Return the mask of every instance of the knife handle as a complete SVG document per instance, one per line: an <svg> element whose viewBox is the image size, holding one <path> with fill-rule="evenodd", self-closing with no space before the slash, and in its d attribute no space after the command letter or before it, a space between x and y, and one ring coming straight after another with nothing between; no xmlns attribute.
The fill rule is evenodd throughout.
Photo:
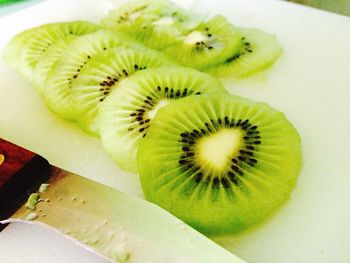
<svg viewBox="0 0 350 263"><path fill-rule="evenodd" d="M42 157L41 156L0 138L0 220L8 219L25 201L31 192L35 190L40 184L49 178L51 167L47 160Z"/></svg>

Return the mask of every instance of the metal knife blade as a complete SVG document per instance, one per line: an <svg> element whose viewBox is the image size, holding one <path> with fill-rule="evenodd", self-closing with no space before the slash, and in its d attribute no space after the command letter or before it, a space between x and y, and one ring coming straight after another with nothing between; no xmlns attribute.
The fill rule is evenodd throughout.
<svg viewBox="0 0 350 263"><path fill-rule="evenodd" d="M243 262L243 261L159 207L146 201L122 193L116 190L56 167L50 165L44 158L8 142L0 139L0 221L4 224L16 221L27 221L38 224L44 224L53 228L106 257L116 262L150 262L154 263L167 262L192 263L199 262L208 263Z"/></svg>

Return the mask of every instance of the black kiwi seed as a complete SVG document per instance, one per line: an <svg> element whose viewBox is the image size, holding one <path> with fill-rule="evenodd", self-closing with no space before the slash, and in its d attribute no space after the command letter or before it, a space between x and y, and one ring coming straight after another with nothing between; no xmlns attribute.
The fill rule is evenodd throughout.
<svg viewBox="0 0 350 263"><path fill-rule="evenodd" d="M224 188L228 188L229 187L229 183L227 179L224 177L222 177L221 180L221 184L222 184Z"/></svg>
<svg viewBox="0 0 350 263"><path fill-rule="evenodd" d="M195 179L196 183L198 183L202 180L203 176L204 175L200 172L196 174Z"/></svg>
<svg viewBox="0 0 350 263"><path fill-rule="evenodd" d="M181 165L186 164L186 160L182 159L180 159L178 163Z"/></svg>
<svg viewBox="0 0 350 263"><path fill-rule="evenodd" d="M213 186L217 187L218 185L219 187L220 181L219 177L214 177L213 182Z"/></svg>
<svg viewBox="0 0 350 263"><path fill-rule="evenodd" d="M231 182L232 182L236 185L238 185L238 182L236 177L234 173L230 172L228 172L228 176Z"/></svg>

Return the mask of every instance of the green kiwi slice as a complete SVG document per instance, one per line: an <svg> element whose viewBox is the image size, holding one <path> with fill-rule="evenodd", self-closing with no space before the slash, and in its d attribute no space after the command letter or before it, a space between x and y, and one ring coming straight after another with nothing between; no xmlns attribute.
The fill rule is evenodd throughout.
<svg viewBox="0 0 350 263"><path fill-rule="evenodd" d="M111 91L118 87L121 82L126 78L132 76L135 72L149 68L166 66L170 67L174 65L173 61L160 52L150 49L139 50L120 48L115 48L98 55L90 60L89 65L82 70L79 77L72 87L72 96L74 100L74 109L79 117L77 120L82 129L90 133L96 134L98 126L96 122L96 118L100 104L104 101Z"/></svg>
<svg viewBox="0 0 350 263"><path fill-rule="evenodd" d="M12 67L17 70L28 79L32 81L32 71L36 64L51 47L59 40L61 40L67 37L78 36L93 32L99 29L100 27L88 21L75 21L71 22L67 22L46 24L44 25L29 29L15 36L6 46L4 52L4 61Z"/></svg>
<svg viewBox="0 0 350 263"><path fill-rule="evenodd" d="M201 70L223 63L228 56L232 54L238 54L242 45L242 36L239 30L237 30L229 23L225 17L221 16L216 16L205 22L204 21L186 32L182 37L177 39L174 44L164 50L164 52L175 58L184 65L196 68Z"/></svg>
<svg viewBox="0 0 350 263"><path fill-rule="evenodd" d="M45 87L45 83L48 73L56 62L60 59L62 55L75 38L76 37L66 37L66 38L56 41L54 45L48 50L46 51L44 56L41 57L41 58L36 64L33 70L33 76L32 83L39 93L42 93L42 91Z"/></svg>
<svg viewBox="0 0 350 263"><path fill-rule="evenodd" d="M154 116L160 108L174 101L188 96L214 92L226 92L221 82L207 74L188 68L157 68L153 69L147 69L136 73L131 77L125 80L119 87L113 91L101 106L99 114L99 129L102 142L105 149L116 163L124 170L135 172L137 171L136 156L138 145L140 140L145 137L148 129L152 124L152 120Z"/></svg>
<svg viewBox="0 0 350 263"><path fill-rule="evenodd" d="M145 138L138 144L138 168L144 193L147 199L161 206L203 233L212 234L221 234L238 233L263 220L279 207L290 195L301 169L301 151L300 138L296 130L283 114L264 103L256 102L230 95L211 94L186 98L172 103L160 110L154 118Z"/></svg>
<svg viewBox="0 0 350 263"><path fill-rule="evenodd" d="M244 44L238 54L231 54L224 63L208 69L207 71L218 76L233 76L239 78L247 77L266 69L272 65L280 56L282 52L282 48L275 36L257 29L240 28L243 36L242 40Z"/></svg>
<svg viewBox="0 0 350 263"><path fill-rule="evenodd" d="M47 75L45 87L42 91L43 96L47 105L50 109L61 117L67 120L74 120L78 117L75 112L71 92L71 88L79 77L82 69L87 66L92 58L102 52L114 47L137 48L141 48L140 45L132 41L125 35L118 32L106 30L101 30L94 33L82 36L73 41L54 65Z"/></svg>

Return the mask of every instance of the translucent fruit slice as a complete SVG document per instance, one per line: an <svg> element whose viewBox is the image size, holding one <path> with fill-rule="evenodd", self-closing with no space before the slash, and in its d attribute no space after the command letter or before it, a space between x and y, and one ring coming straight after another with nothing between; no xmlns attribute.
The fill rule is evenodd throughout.
<svg viewBox="0 0 350 263"><path fill-rule="evenodd" d="M223 63L228 56L239 53L243 43L240 31L235 29L223 16L215 16L207 22L203 22L188 31L180 38L174 40L174 44L164 50L165 53L175 58L184 65L202 70L207 68L213 66Z"/></svg>
<svg viewBox="0 0 350 263"><path fill-rule="evenodd" d="M32 71L36 64L49 49L59 40L61 40L69 36L78 36L97 31L100 27L88 21L74 21L72 22L52 23L29 29L15 36L6 46L4 52L4 59L6 63L18 71L28 79L32 81Z"/></svg>
<svg viewBox="0 0 350 263"><path fill-rule="evenodd" d="M115 162L122 168L129 171L137 172L136 155L139 142L145 137L148 129L152 124L152 119L157 113L159 109L174 101L188 96L214 92L226 92L220 81L207 74L203 73L187 68L158 68L144 70L136 73L121 84L119 88L114 90L101 106L99 118L100 124L100 134L104 148L110 155Z"/></svg>
<svg viewBox="0 0 350 263"><path fill-rule="evenodd" d="M79 79L80 71L89 64L89 62L94 56L111 48L118 47L133 48L141 48L140 45L132 41L125 35L121 33L107 30L101 30L94 33L82 36L73 41L65 51L49 72L46 79L45 86L42 92L43 96L48 107L62 118L69 120L75 120L77 117L74 107L71 95L71 88L76 80Z"/></svg>
<svg viewBox="0 0 350 263"><path fill-rule="evenodd" d="M211 73L218 76L232 76L240 78L246 77L252 75L270 67L280 56L282 52L282 48L275 36L262 31L258 29L252 29L242 28L241 31L242 32L244 45L243 45L239 54L231 54L224 63L208 69L207 72Z"/></svg>
<svg viewBox="0 0 350 263"><path fill-rule="evenodd" d="M65 38L57 41L50 49L46 51L44 56L41 57L41 58L36 64L33 70L33 85L41 94L45 87L45 83L48 73L52 68L56 62L60 59L62 55L70 44L71 44L76 37L67 37Z"/></svg>
<svg viewBox="0 0 350 263"><path fill-rule="evenodd" d="M99 108L111 91L118 87L122 80L131 76L136 72L148 68L160 67L165 66L170 67L175 64L163 54L157 51L151 49L137 50L119 48L115 48L102 53L90 60L88 66L81 71L79 77L72 87L72 95L74 102L74 109L79 117L77 121L84 130L90 133L96 134L98 130L98 126L96 122L96 118Z"/></svg>
<svg viewBox="0 0 350 263"><path fill-rule="evenodd" d="M147 199L159 205L200 231L209 234L227 234L240 232L264 220L284 202L288 199L299 175L301 167L301 151L300 138L296 130L283 114L265 104L230 95L211 94L187 98L174 102L158 112L148 130L147 135L138 145L138 168L144 193Z"/></svg>

